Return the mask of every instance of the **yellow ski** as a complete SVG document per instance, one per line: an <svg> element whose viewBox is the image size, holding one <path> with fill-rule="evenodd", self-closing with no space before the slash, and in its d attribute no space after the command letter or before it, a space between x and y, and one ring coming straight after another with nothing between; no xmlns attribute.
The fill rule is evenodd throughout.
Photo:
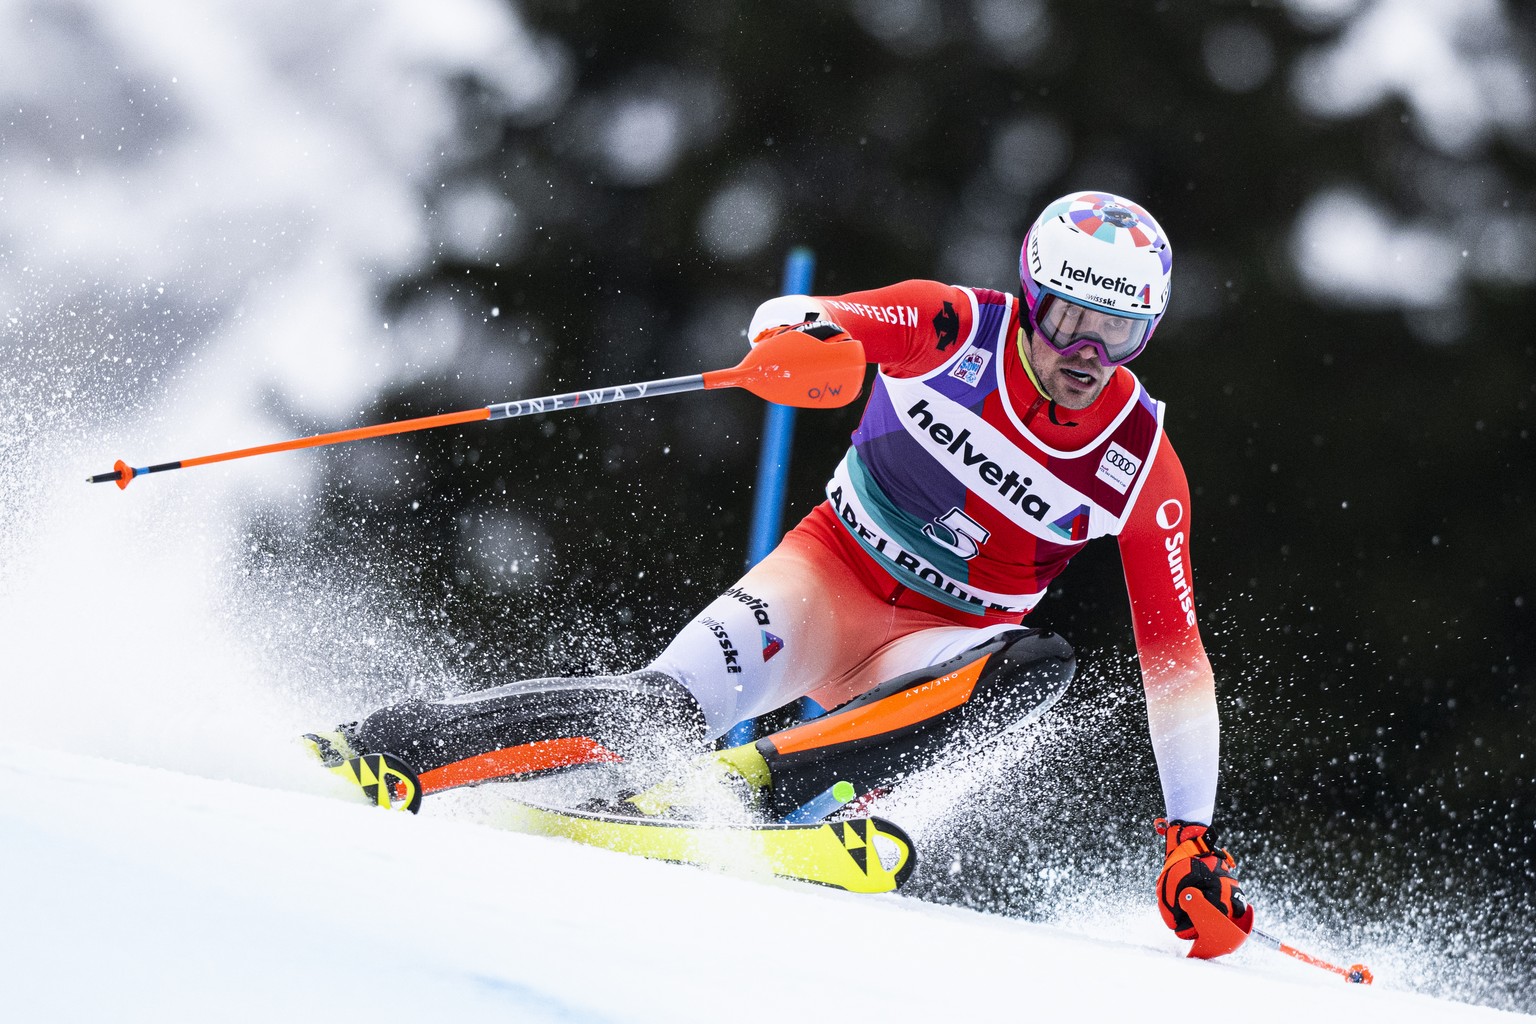
<svg viewBox="0 0 1536 1024"><path fill-rule="evenodd" d="M697 865L747 875L772 875L864 893L892 892L906 881L916 864L916 852L910 837L897 825L879 817L861 816L832 822L740 824L682 821L578 811L542 805L508 796L490 824L517 831L564 838L588 845L652 859ZM424 788L411 766L393 754L381 753L348 757L324 734L305 734L305 740L328 769L356 785L368 801L384 808L418 812Z"/></svg>
<svg viewBox="0 0 1536 1024"><path fill-rule="evenodd" d="M908 878L916 863L915 847L903 829L879 817L866 816L841 821L800 824L723 824L628 817L547 807L510 798L493 824L518 831L565 838L588 845L658 860L691 864L746 874L767 874L864 893L893 892Z"/></svg>

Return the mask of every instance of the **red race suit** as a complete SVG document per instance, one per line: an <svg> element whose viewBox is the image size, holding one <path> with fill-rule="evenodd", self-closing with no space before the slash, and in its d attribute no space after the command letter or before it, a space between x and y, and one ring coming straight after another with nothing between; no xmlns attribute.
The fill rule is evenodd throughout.
<svg viewBox="0 0 1536 1024"><path fill-rule="evenodd" d="M1018 299L1002 293L917 280L828 298L783 297L764 304L751 329L818 316L836 323L860 341L879 371L851 447L826 487L828 499L796 530L813 532L878 597L960 625L988 627L1021 621L1076 552L1094 537L1115 536L1121 553L1154 748L1169 818L1210 822L1218 770L1219 728L1213 673L1201 640L1192 590L1190 495L1183 467L1162 426L1163 409L1126 366L1116 369L1101 395L1085 410L1066 410L1052 404L1038 387L1024 357ZM856 678L813 698L835 702L868 681Z"/></svg>

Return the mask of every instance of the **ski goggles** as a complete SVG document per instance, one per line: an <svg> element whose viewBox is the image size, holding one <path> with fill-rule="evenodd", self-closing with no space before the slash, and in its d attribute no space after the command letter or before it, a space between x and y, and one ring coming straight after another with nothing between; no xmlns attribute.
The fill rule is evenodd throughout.
<svg viewBox="0 0 1536 1024"><path fill-rule="evenodd" d="M1053 349L1064 355L1070 355L1085 347L1093 347L1103 365L1117 366L1130 361L1141 353L1154 322L1152 318L1112 312L1082 305L1054 292L1043 291L1035 309L1033 318L1037 332Z"/></svg>

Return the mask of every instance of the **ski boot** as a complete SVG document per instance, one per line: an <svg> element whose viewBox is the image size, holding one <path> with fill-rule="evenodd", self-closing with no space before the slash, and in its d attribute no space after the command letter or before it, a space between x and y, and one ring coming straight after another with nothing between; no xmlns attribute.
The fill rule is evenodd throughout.
<svg viewBox="0 0 1536 1024"><path fill-rule="evenodd" d="M303 734L302 740L328 770L356 786L369 802L381 807L418 813L423 790L416 771L399 757L388 753L360 754L354 744L356 723L349 723L331 731Z"/></svg>

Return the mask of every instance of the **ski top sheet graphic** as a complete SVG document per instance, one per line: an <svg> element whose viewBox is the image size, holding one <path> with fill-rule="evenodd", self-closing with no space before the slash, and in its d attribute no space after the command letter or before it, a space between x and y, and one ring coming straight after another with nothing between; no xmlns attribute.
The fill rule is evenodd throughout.
<svg viewBox="0 0 1536 1024"><path fill-rule="evenodd" d="M866 816L839 821L812 823L727 824L640 818L564 809L508 797L506 805L491 823L516 831L566 838L583 844L662 861L691 864L734 873L767 874L863 893L895 892L907 879L916 865L916 850L909 836L898 826L882 818Z"/></svg>
<svg viewBox="0 0 1536 1024"><path fill-rule="evenodd" d="M723 823L624 816L560 808L522 799L509 793L488 823L495 827L532 834L565 838L582 844L651 859L690 864L745 875L769 875L815 883L860 893L894 892L908 879L916 864L916 849L910 837L896 824L878 817L862 816L829 822L799 823ZM347 758L325 767L354 784L371 804L398 811L419 812L424 788L417 774L406 762L386 752Z"/></svg>

